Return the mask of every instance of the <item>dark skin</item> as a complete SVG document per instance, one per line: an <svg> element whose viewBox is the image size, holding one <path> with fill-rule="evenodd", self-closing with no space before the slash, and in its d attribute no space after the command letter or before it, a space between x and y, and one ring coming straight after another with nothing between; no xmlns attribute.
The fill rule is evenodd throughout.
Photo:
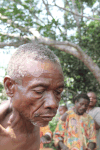
<svg viewBox="0 0 100 150"><path fill-rule="evenodd" d="M4 120L2 119L5 118L6 115L12 111L12 109L10 105L10 100L9 100L2 102L2 104L0 106L0 120Z"/></svg>
<svg viewBox="0 0 100 150"><path fill-rule="evenodd" d="M87 94L90 99L90 103L87 111L92 110L95 106L97 102L97 98L94 92L91 92L87 93ZM100 129L100 125L98 125L98 124L95 120L95 124L96 130L99 130Z"/></svg>
<svg viewBox="0 0 100 150"><path fill-rule="evenodd" d="M90 101L88 109L90 110L94 108L97 102L97 98L94 92L91 92L87 93L87 94L90 99Z"/></svg>
<svg viewBox="0 0 100 150"><path fill-rule="evenodd" d="M74 108L73 108L75 113L78 115L83 115L86 111L88 107L89 103L90 102L86 99L82 98L80 98L80 100L75 102L75 104ZM58 150L68 150L68 146L67 148L66 146L63 142L63 140L61 141L59 141L58 146ZM84 150L94 150L96 146L96 143L91 142L87 145L89 146ZM65 112L62 116L61 120L64 121L66 121L67 117L67 113Z"/></svg>
<svg viewBox="0 0 100 150"><path fill-rule="evenodd" d="M64 141L59 141L58 146L58 150L69 150L69 148L62 142Z"/></svg>
<svg viewBox="0 0 100 150"><path fill-rule="evenodd" d="M51 137L49 135L46 135L42 136L40 140L43 144L47 144L51 142Z"/></svg>
<svg viewBox="0 0 100 150"><path fill-rule="evenodd" d="M49 61L44 62L36 61L35 61L25 66L27 69L28 76L24 76L22 79L22 83L21 84L17 83L10 77L5 77L4 82L5 89L7 94L10 98L10 105L8 104L9 100L5 105L0 105L0 150L24 150L22 149L29 150L39 150L40 136L39 126L46 126L52 119L55 115L57 111L60 99L61 99L61 93L63 89L64 83L64 81L62 71L60 66ZM11 106L11 111L8 106ZM5 110L3 109L6 108Z"/></svg>
<svg viewBox="0 0 100 150"><path fill-rule="evenodd" d="M61 116L67 111L67 107L65 106L60 106L59 109L59 113Z"/></svg>
<svg viewBox="0 0 100 150"><path fill-rule="evenodd" d="M51 143L52 137L52 132L50 130L49 126L44 127L40 128L40 135L41 139L40 137L40 143L42 144L46 144ZM43 145L40 146L40 147L41 148ZM45 130L45 134L44 132ZM41 135L42 133L42 137Z"/></svg>

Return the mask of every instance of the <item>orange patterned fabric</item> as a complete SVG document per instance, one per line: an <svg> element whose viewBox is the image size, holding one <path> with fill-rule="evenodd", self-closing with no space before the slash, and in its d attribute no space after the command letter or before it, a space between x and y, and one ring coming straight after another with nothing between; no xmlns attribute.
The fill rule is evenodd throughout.
<svg viewBox="0 0 100 150"><path fill-rule="evenodd" d="M40 138L48 133L50 133L52 137L52 133L49 127L50 126L46 126L44 127L40 127ZM40 148L43 148L43 143L41 141L40 146Z"/></svg>
<svg viewBox="0 0 100 150"><path fill-rule="evenodd" d="M75 114L73 110L71 110L67 112L67 117L65 122L60 120L58 123L55 131L54 136L55 145L57 146L58 142L61 140L63 141L65 145L70 149L68 150L83 150L87 148L89 142L95 142L96 144L96 133L93 119L92 118L92 117L85 113L84 114L79 116L80 115Z"/></svg>

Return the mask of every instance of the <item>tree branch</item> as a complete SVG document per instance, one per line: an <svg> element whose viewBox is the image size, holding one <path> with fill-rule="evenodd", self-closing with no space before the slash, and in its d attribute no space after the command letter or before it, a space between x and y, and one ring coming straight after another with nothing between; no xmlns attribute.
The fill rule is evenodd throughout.
<svg viewBox="0 0 100 150"><path fill-rule="evenodd" d="M51 46L65 52L70 54L76 57L82 61L89 69L93 74L99 83L100 83L100 68L96 65L98 64L96 64L92 61L91 57L90 57L84 52L82 50L78 45L72 43L67 41L65 42L63 42L51 40L47 38L42 37L37 30L38 34L35 34L37 33L31 30L32 34L40 41L40 43Z"/></svg>
<svg viewBox="0 0 100 150"><path fill-rule="evenodd" d="M0 19L2 20L6 20L4 19L8 20L5 22L10 25L12 25L13 24L15 28L17 28L23 32L28 32L29 28L28 26L27 28L22 26L18 24L13 22L12 20L8 19L8 17L7 16L3 16L0 12Z"/></svg>
<svg viewBox="0 0 100 150"><path fill-rule="evenodd" d="M30 41L28 40L29 38L30 40L34 40L36 37L38 41L40 41L38 42L43 44L46 45L51 46L55 48L70 54L76 57L82 61L89 69L93 74L99 83L100 83L100 68L92 61L91 57L90 57L84 52L82 50L78 45L72 43L67 41L63 42L52 40L48 38L42 37L39 32L31 28L29 31L34 35L29 37L28 38L28 39L27 38L27 36L21 37L20 43L18 40L18 42L8 43L0 43L0 47L9 46L13 46L18 47L18 46L28 42Z"/></svg>
<svg viewBox="0 0 100 150"><path fill-rule="evenodd" d="M46 4L44 0L42 0L44 5L45 5L46 9L48 14L53 18L53 17L49 10L48 4Z"/></svg>
<svg viewBox="0 0 100 150"><path fill-rule="evenodd" d="M1 35L3 36L7 36L9 39L9 37L13 39L16 38L14 39L22 40L26 39L33 40L34 37L32 36L34 35L30 36L32 35L28 36L27 35L21 36L20 34L12 33L6 33L0 32Z"/></svg>
<svg viewBox="0 0 100 150"><path fill-rule="evenodd" d="M6 46L12 46L17 47L26 43L28 42L25 40L21 40L23 41L13 42L6 43L4 42L0 42L0 48L4 48Z"/></svg>
<svg viewBox="0 0 100 150"><path fill-rule="evenodd" d="M77 15L74 15L76 14L78 14L79 16L77 8L75 5L75 0L72 0L72 4L74 9L75 10L75 14L74 14L73 13L74 18L76 21L77 26L79 27L80 26L79 17L78 19Z"/></svg>
<svg viewBox="0 0 100 150"><path fill-rule="evenodd" d="M73 14L74 15L81 17L85 17L85 18L93 20L97 20L100 21L100 19L99 18L95 18L88 16L78 14L68 9L61 7L56 4L54 5L61 9L65 11L67 11ZM51 5L50 3L49 5ZM53 4L52 6L54 6Z"/></svg>

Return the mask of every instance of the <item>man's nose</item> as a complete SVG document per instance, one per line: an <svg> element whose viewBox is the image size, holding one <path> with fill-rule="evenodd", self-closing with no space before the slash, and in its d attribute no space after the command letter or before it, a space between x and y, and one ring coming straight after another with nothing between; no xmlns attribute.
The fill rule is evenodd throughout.
<svg viewBox="0 0 100 150"><path fill-rule="evenodd" d="M85 109L87 107L84 105L83 104L82 109Z"/></svg>
<svg viewBox="0 0 100 150"><path fill-rule="evenodd" d="M58 102L57 99L54 94L53 92L48 92L46 96L44 106L45 108L54 109L56 108L57 109L59 104L59 100Z"/></svg>
<svg viewBox="0 0 100 150"><path fill-rule="evenodd" d="M90 97L90 101L94 100L92 99L94 98Z"/></svg>

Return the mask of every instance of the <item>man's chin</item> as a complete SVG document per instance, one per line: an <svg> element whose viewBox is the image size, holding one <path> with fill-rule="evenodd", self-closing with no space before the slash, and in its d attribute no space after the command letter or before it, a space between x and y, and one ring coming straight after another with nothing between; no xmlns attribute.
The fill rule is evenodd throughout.
<svg viewBox="0 0 100 150"><path fill-rule="evenodd" d="M85 112L86 111L81 111L80 110L79 115L83 115Z"/></svg>
<svg viewBox="0 0 100 150"><path fill-rule="evenodd" d="M46 122L32 122L31 120L31 123L35 126L42 127L47 126L49 122L45 121Z"/></svg>
<svg viewBox="0 0 100 150"><path fill-rule="evenodd" d="M89 107L94 107L94 105L95 104L91 103L90 102Z"/></svg>

